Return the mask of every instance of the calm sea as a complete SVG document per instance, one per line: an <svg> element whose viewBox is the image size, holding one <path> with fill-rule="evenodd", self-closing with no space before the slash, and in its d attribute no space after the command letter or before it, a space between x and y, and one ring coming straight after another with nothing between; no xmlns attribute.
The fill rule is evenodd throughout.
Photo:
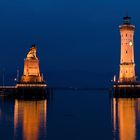
<svg viewBox="0 0 140 140"><path fill-rule="evenodd" d="M11 100L1 97L0 98L0 140L101 140L105 139L110 140L133 140L140 139L140 99L127 99L123 98L117 99L111 97L108 91L87 90L83 91L77 90L53 90L50 98L43 100L34 100L30 101L18 100Z"/></svg>

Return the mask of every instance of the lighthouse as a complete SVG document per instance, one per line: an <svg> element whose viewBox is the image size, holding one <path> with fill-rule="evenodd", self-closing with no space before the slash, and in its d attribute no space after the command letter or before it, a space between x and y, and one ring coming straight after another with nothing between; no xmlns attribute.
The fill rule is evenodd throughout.
<svg viewBox="0 0 140 140"><path fill-rule="evenodd" d="M135 26L131 24L131 17L127 16L126 15L123 19L123 24L119 26L120 32L121 42L121 46L120 63L120 67L119 82L134 82L136 80L135 71L134 53L134 34Z"/></svg>

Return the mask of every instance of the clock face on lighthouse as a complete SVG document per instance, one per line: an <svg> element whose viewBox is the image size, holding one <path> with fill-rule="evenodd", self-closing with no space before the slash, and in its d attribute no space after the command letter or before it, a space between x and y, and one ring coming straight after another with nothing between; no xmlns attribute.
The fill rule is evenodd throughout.
<svg viewBox="0 0 140 140"><path fill-rule="evenodd" d="M133 45L132 41L129 41L129 46L131 47Z"/></svg>

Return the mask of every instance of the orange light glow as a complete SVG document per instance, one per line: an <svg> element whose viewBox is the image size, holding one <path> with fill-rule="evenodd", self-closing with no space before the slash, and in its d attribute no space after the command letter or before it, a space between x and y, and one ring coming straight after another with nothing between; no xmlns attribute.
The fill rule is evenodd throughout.
<svg viewBox="0 0 140 140"><path fill-rule="evenodd" d="M21 82L42 82L44 81L42 76L40 74L39 61L36 55L36 48L34 45L31 49L30 47L30 51L27 53L26 58L24 61L24 70L23 75L21 79Z"/></svg>
<svg viewBox="0 0 140 140"><path fill-rule="evenodd" d="M135 99L113 99L113 116L114 132L118 131L117 130L117 125L116 125L118 122L119 135L119 139L122 140L135 140L136 138L136 106L135 102L136 103Z"/></svg>
<svg viewBox="0 0 140 140"><path fill-rule="evenodd" d="M120 26L120 30L121 42L121 47L120 64L120 70L119 81L122 82L135 81L136 77L135 76L135 71L134 54L134 31L135 27L132 25L126 25L124 24Z"/></svg>
<svg viewBox="0 0 140 140"><path fill-rule="evenodd" d="M16 132L17 127L22 126L23 139L26 140L38 140L39 138L40 129L41 129L43 123L43 129L47 130L46 129L46 125L47 109L47 100L37 101L22 101L17 100L15 101L14 114L14 124L15 134Z"/></svg>

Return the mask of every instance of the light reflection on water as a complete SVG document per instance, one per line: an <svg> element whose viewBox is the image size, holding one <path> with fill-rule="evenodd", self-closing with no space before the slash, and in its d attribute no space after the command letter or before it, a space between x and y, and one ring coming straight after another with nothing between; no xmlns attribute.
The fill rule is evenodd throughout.
<svg viewBox="0 0 140 140"><path fill-rule="evenodd" d="M121 98L117 99L113 98L112 101L112 114L113 124L114 140L118 140L116 139L123 140L136 140L138 135L137 126L140 121L140 99L138 98L133 99L132 97L131 99Z"/></svg>
<svg viewBox="0 0 140 140"><path fill-rule="evenodd" d="M47 123L47 100L36 100L38 101L33 100L29 101L19 100L14 100L10 99L0 98L0 139L3 140L33 140L46 139L47 137L47 127L46 129Z"/></svg>
<svg viewBox="0 0 140 140"><path fill-rule="evenodd" d="M96 91L92 91L62 90L55 90L51 97L46 100L34 101L12 100L4 99L0 98L0 138L8 140L54 140L58 139L65 140L79 139L81 140L98 138L99 139L103 139L104 137L108 137L108 140L111 140L111 135L110 118L111 120L110 113L110 107L108 94L101 94ZM103 135L100 135L100 132L103 132Z"/></svg>
<svg viewBox="0 0 140 140"><path fill-rule="evenodd" d="M65 140L73 140L71 139L83 140L87 139L89 140L96 139L100 140L104 139L111 140L135 140L139 139L140 135L140 98L130 99L120 98L116 99L109 96L108 91L78 91L74 90L68 91L55 90L52 97L48 99L35 101L35 100L28 101L20 100L12 100L0 98L0 139L13 140L54 140L58 139Z"/></svg>
<svg viewBox="0 0 140 140"><path fill-rule="evenodd" d="M47 108L47 100L33 101L27 101L19 100L15 100L14 111L14 129L15 139L18 134L18 133L17 129L18 131L21 127L22 131L22 135L24 140L38 140L41 129L45 132L44 133L43 135L46 135L46 126Z"/></svg>

